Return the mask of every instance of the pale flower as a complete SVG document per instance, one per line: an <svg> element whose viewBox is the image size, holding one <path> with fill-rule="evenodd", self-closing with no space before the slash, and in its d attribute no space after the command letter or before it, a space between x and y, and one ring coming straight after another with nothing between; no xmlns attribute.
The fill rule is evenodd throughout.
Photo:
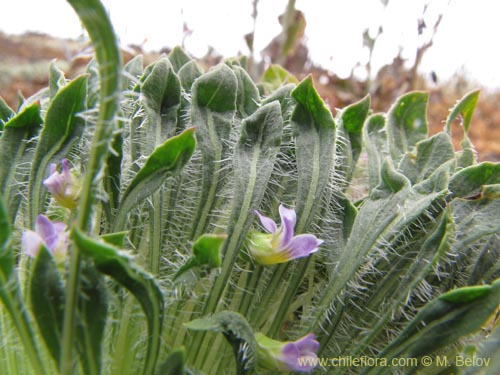
<svg viewBox="0 0 500 375"><path fill-rule="evenodd" d="M58 203L62 206L72 210L76 208L77 206L80 193L80 181L70 170L68 159L62 159L61 163L62 169L62 173L57 171L57 165L53 163L50 166L50 176L42 182L44 184Z"/></svg>
<svg viewBox="0 0 500 375"><path fill-rule="evenodd" d="M44 215L38 215L35 225L35 231L28 230L23 233L22 238L22 247L27 255L31 257L35 258L43 245L49 250L57 261L62 260L66 254L69 242L69 234L66 230L67 227L65 223L59 222L53 222Z"/></svg>
<svg viewBox="0 0 500 375"><path fill-rule="evenodd" d="M255 336L258 346L258 362L260 366L270 370L302 372L311 372L317 366L318 358L316 354L320 346L313 333L311 333L293 342L281 342L270 338L261 333L256 333Z"/></svg>
<svg viewBox="0 0 500 375"><path fill-rule="evenodd" d="M249 241L249 251L253 258L259 263L263 265L269 265L287 262L291 260L308 256L318 250L323 241L311 234L301 234L294 237L294 229L296 222L296 214L294 210L280 205L279 210L281 221L280 227L270 218L260 214L258 211L255 211L259 218L262 225L269 233L254 232L250 234Z"/></svg>

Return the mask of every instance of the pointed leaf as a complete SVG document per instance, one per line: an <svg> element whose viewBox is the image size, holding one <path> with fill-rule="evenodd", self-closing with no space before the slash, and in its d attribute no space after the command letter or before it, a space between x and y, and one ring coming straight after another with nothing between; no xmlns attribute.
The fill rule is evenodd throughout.
<svg viewBox="0 0 500 375"><path fill-rule="evenodd" d="M72 237L81 252L92 259L98 271L111 277L133 294L140 304L147 318L148 332L148 349L145 361L144 370L144 374L152 374L155 367L159 352L160 345L162 324L164 316L164 303L162 293L153 276L143 271L134 264L130 257L121 252L115 247L111 245L89 237L77 229L73 229Z"/></svg>
<svg viewBox="0 0 500 375"><path fill-rule="evenodd" d="M88 263L83 266L81 277L80 290L83 296L79 300L78 310L77 331L78 348L81 360L82 366L86 375L100 375L102 367L103 343L107 316L108 298L106 291L106 284L103 276L97 272L93 265Z"/></svg>
<svg viewBox="0 0 500 375"><path fill-rule="evenodd" d="M10 277L12 273L14 265L14 255L11 246L11 225L6 209L2 195L0 193L0 228L3 228L0 231L0 288L3 288L5 284Z"/></svg>
<svg viewBox="0 0 500 375"><path fill-rule="evenodd" d="M114 225L114 232L122 229L125 223L126 216L132 207L153 193L164 182L166 178L179 172L190 159L194 151L196 144L194 136L194 128L190 128L180 134L169 139L162 145L156 148L147 160L145 164L139 171L129 185L122 198L119 210Z"/></svg>
<svg viewBox="0 0 500 375"><path fill-rule="evenodd" d="M256 111L259 106L260 100L259 93L257 87L254 83L251 78L246 71L242 68L238 66L231 66L232 69L236 76L238 82L237 103L237 108L239 112L241 117L244 118L249 116Z"/></svg>
<svg viewBox="0 0 500 375"><path fill-rule="evenodd" d="M4 125L9 119L15 115L15 111L8 106L8 105L2 97L0 97L0 131L4 129Z"/></svg>
<svg viewBox="0 0 500 375"><path fill-rule="evenodd" d="M459 114L462 118L462 125L464 129L465 137L467 137L469 131L470 125L471 120L479 97L480 92L478 89L466 94L461 100L460 99L451 111L446 121L445 128L446 132L451 135L451 124Z"/></svg>
<svg viewBox="0 0 500 375"><path fill-rule="evenodd" d="M61 339L64 310L64 287L56 264L51 254L44 245L42 246L35 260L31 276L30 285L30 292L31 304L34 316L37 322L39 329L47 347L54 360L59 364L61 349Z"/></svg>
<svg viewBox="0 0 500 375"><path fill-rule="evenodd" d="M60 89L66 85L66 80L63 72L57 66L55 60L52 60L49 67L49 96L52 100Z"/></svg>
<svg viewBox="0 0 500 375"><path fill-rule="evenodd" d="M380 182L381 177L380 173L383 161L389 156L387 141L387 135L385 125L385 116L381 114L376 114L368 117L365 125L363 128L363 140L368 158L368 169L370 190L374 189Z"/></svg>
<svg viewBox="0 0 500 375"><path fill-rule="evenodd" d="M234 192L233 205L227 230L228 238L224 243L222 251L224 255L221 274L215 281L210 298L207 302L204 312L206 314L214 312L233 270L233 266L238 258L245 236L253 221L254 217L248 214L259 207L274 166L275 160L280 147L283 122L281 115L281 110L278 100L261 107L253 114L243 121L240 137L234 151Z"/></svg>
<svg viewBox="0 0 500 375"><path fill-rule="evenodd" d="M255 374L255 369L257 357L257 344L252 330L245 318L236 312L223 311L206 318L197 319L188 323L184 324L188 329L200 331L209 331L223 333L227 341L232 345L234 354L236 359L237 371L237 375L251 374Z"/></svg>
<svg viewBox="0 0 500 375"><path fill-rule="evenodd" d="M185 366L184 367L185 361L185 352L184 348L173 351L170 353L166 359L160 366L155 375L186 375Z"/></svg>
<svg viewBox="0 0 500 375"><path fill-rule="evenodd" d="M500 163L495 163L486 162L465 168L453 175L450 181L449 186L450 191L457 197L469 197L474 196L480 193L484 184L485 185L500 184Z"/></svg>
<svg viewBox="0 0 500 375"><path fill-rule="evenodd" d="M43 120L40 116L40 103L34 103L31 105L23 108L23 110L9 119L4 125L4 129L0 138L0 160L3 160L0 164L0 193L4 194L5 199L10 199L10 192L12 187L15 170L21 159L27 146L27 141L35 136Z"/></svg>
<svg viewBox="0 0 500 375"><path fill-rule="evenodd" d="M58 153L67 153L72 145L82 134L84 125L83 120L77 117L78 113L82 112L85 108L85 103L87 83L87 76L81 76L68 83L65 87L61 88L51 102L45 116L45 120L35 152L33 159L31 171L31 177L28 190L29 223L33 224L38 214L42 212L43 198L46 191L42 191L42 181L46 176L46 172L49 164Z"/></svg>
<svg viewBox="0 0 500 375"><path fill-rule="evenodd" d="M431 137L417 143L416 150L416 156L412 153L406 153L398 166L398 170L408 177L413 185L426 179L437 169L449 161L455 158L455 156L451 139L447 133L439 133Z"/></svg>
<svg viewBox="0 0 500 375"><path fill-rule="evenodd" d="M181 48L182 47L177 46L172 49L172 50L168 56L168 58L170 61L172 65L175 72L179 72L180 69L185 65L193 59Z"/></svg>
<svg viewBox="0 0 500 375"><path fill-rule="evenodd" d="M195 80L199 78L203 73L203 71L199 65L193 60L188 62L184 65L182 67L177 73L183 88L186 92L190 93Z"/></svg>
<svg viewBox="0 0 500 375"><path fill-rule="evenodd" d="M265 85L266 89L271 93L278 89L280 86L285 85L291 83L298 84L298 80L295 76L279 65L273 64L264 72L261 82Z"/></svg>
<svg viewBox="0 0 500 375"><path fill-rule="evenodd" d="M313 85L312 77L308 76L291 93L297 104L292 114L292 124L296 137L296 150L298 181L297 203L296 208L298 220L297 231L302 232L311 219L315 211L320 204L323 191L327 185L333 165L333 158L334 154L333 147L335 140L335 123L330 111L320 97Z"/></svg>
<svg viewBox="0 0 500 375"><path fill-rule="evenodd" d="M121 86L122 90L131 90L137 83L143 71L143 55L138 55L133 58L126 64L124 65L123 70L123 75L121 81Z"/></svg>
<svg viewBox="0 0 500 375"><path fill-rule="evenodd" d="M178 270L174 277L174 280L190 269L196 267L202 267L204 266L210 269L220 267L221 263L221 257L220 252L223 243L228 235L206 234L199 237L193 246L193 252L194 256L188 259L186 263Z"/></svg>
<svg viewBox="0 0 500 375"><path fill-rule="evenodd" d="M397 357L416 358L430 354L443 347L454 342L458 339L479 330L497 309L500 302L500 279L491 284L478 287L466 287L451 291L435 299L423 307L415 317L399 336L379 354L379 358L386 358L390 360ZM372 368L371 372L365 370L364 374L372 374L383 373L380 368Z"/></svg>
<svg viewBox="0 0 500 375"><path fill-rule="evenodd" d="M341 161L338 166L336 171L345 181L339 182L347 187L352 176L362 149L362 129L370 108L370 97L367 96L361 100L344 108L338 115L336 120L337 124L336 158Z"/></svg>
<svg viewBox="0 0 500 375"><path fill-rule="evenodd" d="M426 138L428 131L428 125L426 115L426 111L428 99L428 94L421 92L411 92L400 97L391 108L387 116L387 132L390 152L393 160L396 164L400 160L403 155L413 149L416 143Z"/></svg>
<svg viewBox="0 0 500 375"><path fill-rule="evenodd" d="M180 97L181 89L180 82L170 62L167 58L162 58L155 63L152 71L144 81L142 85L141 92L148 119L148 139L153 148L159 143L175 134L177 122L177 114L180 104ZM152 150L145 150L149 154Z"/></svg>

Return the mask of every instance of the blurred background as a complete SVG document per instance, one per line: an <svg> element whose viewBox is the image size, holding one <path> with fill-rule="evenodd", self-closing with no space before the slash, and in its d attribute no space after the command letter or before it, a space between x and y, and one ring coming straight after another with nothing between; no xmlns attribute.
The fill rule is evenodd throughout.
<svg viewBox="0 0 500 375"><path fill-rule="evenodd" d="M500 5L494 0L465 1L461 0L251 0L144 0L138 1L102 0L108 10L127 60L138 54L144 54L146 63L152 62L175 46L180 45L207 69L226 58L244 55L249 57L249 71L256 80L270 64L281 64L300 80L311 73L317 88L327 104L334 110L358 100L368 93L372 95L372 109L386 112L397 97L410 90L425 90L430 93L429 120L432 134L440 131L451 106L467 92L480 87L481 95L471 128L471 137L478 151L480 160L500 160L500 81L500 54L493 43L500 32L500 25L497 21ZM91 56L88 41L78 20L70 6L64 0L17 0L3 3L0 27L0 94L12 107L16 107L19 96L27 97L47 85L48 64L53 58L58 58L58 65L70 78L81 73ZM457 142L462 136L458 122L453 130Z"/></svg>

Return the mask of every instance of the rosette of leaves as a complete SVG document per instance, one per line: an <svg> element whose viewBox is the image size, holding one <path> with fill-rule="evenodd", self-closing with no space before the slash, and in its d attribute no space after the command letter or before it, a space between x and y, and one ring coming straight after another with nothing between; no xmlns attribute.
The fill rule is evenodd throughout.
<svg viewBox="0 0 500 375"><path fill-rule="evenodd" d="M442 132L429 137L426 113L428 94L419 91L405 94L385 113L371 113L369 96L333 113L318 95L310 76L300 82L275 65L257 84L245 70L244 60L228 60L206 71L180 47L145 68L138 56L122 67L117 46L105 12L97 1L70 1L82 19L95 46L96 60L90 63L86 74L69 81L55 65L50 66L50 87L23 101L16 111L0 101L1 209L0 258L1 318L0 373L13 374L261 374L253 331L286 342L313 332L321 343L318 357L367 356L387 359L439 355L454 356L472 348L478 353L494 353L498 329L488 338L499 303L499 262L500 165L477 162L468 135L478 92L469 93L454 106ZM262 267L249 257L247 234L259 227L254 210L275 218L281 203L297 212L296 234L312 233L325 242L309 257L278 265ZM70 256L62 270L45 250L32 260L22 253L19 239L22 228L32 228L38 213L67 222L71 229ZM58 207L42 186L50 165L64 158L82 173L82 191L78 208L73 213ZM451 123L461 116L464 135L460 150L455 150L451 141ZM383 373L383 368L319 368L317 373ZM410 373L437 370L416 367L397 370Z"/></svg>

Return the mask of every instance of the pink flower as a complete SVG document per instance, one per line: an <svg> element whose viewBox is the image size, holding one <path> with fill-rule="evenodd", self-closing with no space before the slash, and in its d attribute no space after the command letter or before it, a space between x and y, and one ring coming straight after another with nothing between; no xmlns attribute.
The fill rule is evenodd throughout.
<svg viewBox="0 0 500 375"><path fill-rule="evenodd" d="M270 218L262 215L257 211L255 211L259 218L262 225L269 233L254 232L250 235L249 242L249 249L250 253L259 264L268 265L282 263L295 259L308 256L318 250L323 241L311 234L301 234L294 237L294 229L296 222L296 214L294 210L280 205L279 210L282 225L278 228L277 224Z"/></svg>
<svg viewBox="0 0 500 375"><path fill-rule="evenodd" d="M260 333L255 334L258 346L258 360L259 365L267 369L272 370L302 372L311 372L317 366L318 358L316 354L319 349L319 344L313 333L307 335L294 342L281 342L270 338Z"/></svg>
<svg viewBox="0 0 500 375"><path fill-rule="evenodd" d="M78 203L78 199L80 194L80 183L77 177L70 170L68 159L64 159L61 161L62 173L58 173L56 164L50 164L50 176L42 182L44 184L57 202L63 206L72 210L76 208Z"/></svg>
<svg viewBox="0 0 500 375"><path fill-rule="evenodd" d="M69 234L66 230L67 227L65 223L59 222L51 222L45 215L38 215L35 225L35 231L28 230L23 233L22 238L22 246L26 254L31 257L36 257L42 246L45 246L52 254L57 261L63 259L67 251L69 240Z"/></svg>

